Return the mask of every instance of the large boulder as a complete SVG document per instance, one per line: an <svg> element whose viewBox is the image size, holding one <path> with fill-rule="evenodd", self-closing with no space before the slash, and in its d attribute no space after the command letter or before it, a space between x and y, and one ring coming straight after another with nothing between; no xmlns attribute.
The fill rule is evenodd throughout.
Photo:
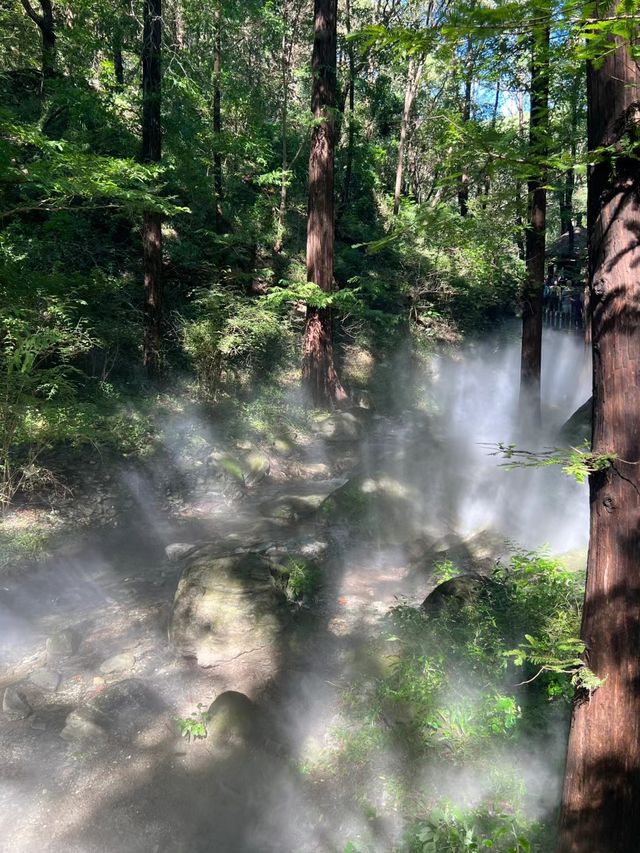
<svg viewBox="0 0 640 853"><path fill-rule="evenodd" d="M330 442L358 442L363 436L363 419L362 415L363 409L356 412L350 411L337 411L332 413L319 415L316 419L315 428L315 433Z"/></svg>
<svg viewBox="0 0 640 853"><path fill-rule="evenodd" d="M248 743L255 739L259 728L259 716L257 706L243 693L230 690L222 693L216 698L207 711L206 716L207 736L213 743Z"/></svg>
<svg viewBox="0 0 640 853"><path fill-rule="evenodd" d="M465 573L449 579L437 585L422 603L421 607L424 612L431 614L437 614L450 603L454 603L460 609L477 602L487 595L495 583L491 578L477 573Z"/></svg>
<svg viewBox="0 0 640 853"><path fill-rule="evenodd" d="M272 577L272 563L259 554L251 552L221 556L199 555L187 568L180 579L175 596L169 631L170 642L180 655L196 659L199 665L205 667L216 666L254 652L274 649L286 612L286 599Z"/></svg>

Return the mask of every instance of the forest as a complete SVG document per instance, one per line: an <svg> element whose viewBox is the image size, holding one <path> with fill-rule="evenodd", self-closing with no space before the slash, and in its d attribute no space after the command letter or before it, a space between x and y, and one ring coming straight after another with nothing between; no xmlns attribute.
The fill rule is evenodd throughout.
<svg viewBox="0 0 640 853"><path fill-rule="evenodd" d="M632 853L640 849L640 7L637 0L213 0L108 0L99 9L85 0L0 0L0 850L9 853L449 853Z"/></svg>

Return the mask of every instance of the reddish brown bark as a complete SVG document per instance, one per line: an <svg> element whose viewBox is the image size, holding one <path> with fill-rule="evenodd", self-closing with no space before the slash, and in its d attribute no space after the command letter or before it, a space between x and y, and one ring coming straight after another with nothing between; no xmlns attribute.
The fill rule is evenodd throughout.
<svg viewBox="0 0 640 853"><path fill-rule="evenodd" d="M568 749L560 833L559 853L630 853L638 848L640 836L640 475L640 247L640 163L623 152L629 140L637 140L640 127L640 69L619 41L597 66L588 68L588 133L590 150L608 147L589 174L589 253L594 373L593 451L598 454L615 453L618 458L612 466L590 477L591 520L586 593L582 629L588 666L605 682L588 698L578 696L573 712ZM599 13L608 14L606 6Z"/></svg>
<svg viewBox="0 0 640 853"><path fill-rule="evenodd" d="M335 126L334 115L336 84L336 32L337 0L314 0L314 41L312 59L312 109L315 121L312 136L309 164L309 194L307 240L307 280L316 284L326 293L333 291L334 237L334 148ZM346 397L334 366L332 338L332 320L330 310L308 307L303 348L303 384L315 405L335 404Z"/></svg>
<svg viewBox="0 0 640 853"><path fill-rule="evenodd" d="M522 297L522 338L521 361L520 412L523 424L537 429L541 422L540 384L542 339L542 303L545 272L546 202L545 177L541 162L547 154L548 137L549 57L549 27L534 31L532 49L530 107L529 150L535 161L532 174L528 181L529 218L525 236L525 256L527 276Z"/></svg>
<svg viewBox="0 0 640 853"><path fill-rule="evenodd" d="M143 218L144 319L143 361L150 377L154 378L160 375L162 368L162 315L163 293L162 270L162 215L153 211L145 211ZM143 103L142 162L161 162L161 0L144 0L144 8L142 61Z"/></svg>

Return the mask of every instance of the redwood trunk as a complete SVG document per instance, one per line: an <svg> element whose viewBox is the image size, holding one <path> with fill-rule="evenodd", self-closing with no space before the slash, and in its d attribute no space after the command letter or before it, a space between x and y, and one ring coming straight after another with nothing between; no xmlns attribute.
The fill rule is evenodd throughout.
<svg viewBox="0 0 640 853"><path fill-rule="evenodd" d="M533 38L531 73L529 149L531 157L535 159L532 174L528 181L529 218L525 238L526 279L522 303L522 339L521 362L520 412L522 424L537 429L541 423L540 379L541 371L543 290L545 271L546 195L544 169L541 161L547 153L548 139L549 53L550 32L548 27L535 32Z"/></svg>
<svg viewBox="0 0 640 853"><path fill-rule="evenodd" d="M155 378L162 372L162 312L163 294L162 271L162 215L153 211L145 211L143 218L144 317L143 361L150 377ZM142 161L150 163L161 161L161 0L145 0L144 7L142 63L143 79L143 120Z"/></svg>
<svg viewBox="0 0 640 853"><path fill-rule="evenodd" d="M639 135L640 70L623 44L617 42L599 65L588 68L588 133L590 150L612 147L600 158L589 174L589 253L594 372L593 450L596 454L615 453L618 458L611 467L590 477L591 521L586 593L582 629L588 666L605 682L589 697L577 696L570 730L560 832L559 853L630 853L638 848L640 836L640 561L640 320L640 245L637 238L640 219L640 169L638 160L625 155L625 147ZM606 6L599 13L608 14Z"/></svg>
<svg viewBox="0 0 640 853"><path fill-rule="evenodd" d="M327 294L333 290L334 239L334 142L335 133L334 114L336 86L336 34L337 0L314 0L314 41L312 59L312 108L314 119L309 165L309 194L307 240L307 280L316 284ZM314 404L320 406L339 402L346 397L334 366L331 310L308 307L303 349L303 383Z"/></svg>

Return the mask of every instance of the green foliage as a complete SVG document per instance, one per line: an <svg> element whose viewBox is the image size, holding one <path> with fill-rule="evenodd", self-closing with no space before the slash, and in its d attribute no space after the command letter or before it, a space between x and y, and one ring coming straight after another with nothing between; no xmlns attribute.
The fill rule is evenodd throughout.
<svg viewBox="0 0 640 853"><path fill-rule="evenodd" d="M238 382L248 371L251 376L267 374L282 362L285 355L290 351L291 337L287 320L260 301L246 302L232 292L220 289L200 293L193 306L196 318L183 320L181 328L183 346L193 362L198 378L200 391L205 397L213 397L225 383Z"/></svg>
<svg viewBox="0 0 640 853"><path fill-rule="evenodd" d="M391 611L384 639L390 656L382 674L370 685L355 683L345 696L351 715L361 722L336 732L342 746L336 766L364 772L391 748L399 751L407 765L407 778L400 777L399 809L414 819L402 849L448 851L482 850L519 851L533 850L546 853L543 827L532 824L522 813L523 784L515 767L511 779L492 778L493 763L509 762L510 748L517 751L518 743L530 749L531 737L545 738L557 723L559 712L567 718L574 689L582 669L578 637L584 577L543 553L515 552L507 566L497 566L481 593L464 604L452 597L435 616L401 603ZM426 759L434 765L443 760L447 767L464 765L489 778L483 802L465 803L463 796L454 804L443 802L435 812L432 794L424 804L416 803L415 778L410 769ZM454 567L448 561L437 566L436 580L450 579Z"/></svg>
<svg viewBox="0 0 640 853"><path fill-rule="evenodd" d="M585 441L581 447L557 448L541 451L531 451L518 449L515 445L506 445L501 442L496 445L485 445L497 448L489 455L498 455L507 460L503 467L508 470L524 467L544 467L560 465L564 473L576 480L579 484L584 484L590 475L607 469L613 466L617 458L616 453L596 454L590 450L589 442Z"/></svg>
<svg viewBox="0 0 640 853"><path fill-rule="evenodd" d="M173 721L181 737L185 739L189 742L192 740L205 739L207 736L207 713L202 703L198 703L197 710L192 712L187 718L174 717Z"/></svg>
<svg viewBox="0 0 640 853"><path fill-rule="evenodd" d="M407 834L405 845L406 853L469 853L478 851L491 850L501 853L530 853L532 846L527 837L530 827L523 819L512 814L496 812L481 808L469 811L445 803L443 807L431 813L428 820L419 822Z"/></svg>
<svg viewBox="0 0 640 853"><path fill-rule="evenodd" d="M314 561L295 557L287 560L283 565L284 571L288 573L287 588L286 586L287 594L292 600L297 601L313 597L317 592L321 583L321 575L319 567Z"/></svg>

